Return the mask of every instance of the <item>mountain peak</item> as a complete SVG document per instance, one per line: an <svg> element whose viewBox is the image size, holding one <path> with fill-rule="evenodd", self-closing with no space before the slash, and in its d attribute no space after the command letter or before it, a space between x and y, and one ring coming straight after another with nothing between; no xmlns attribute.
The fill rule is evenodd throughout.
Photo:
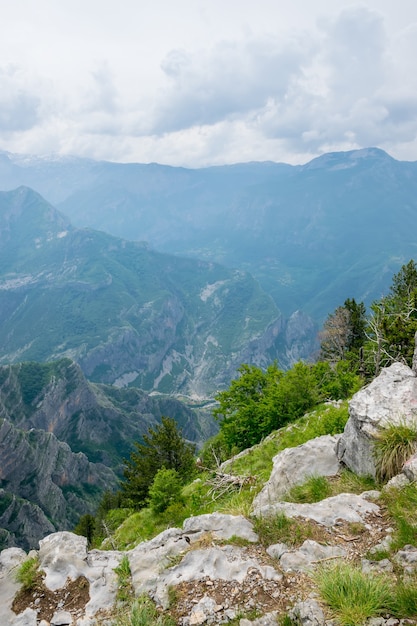
<svg viewBox="0 0 417 626"><path fill-rule="evenodd" d="M302 167L306 170L321 169L334 170L351 168L356 166L360 163L366 161L393 162L394 160L390 155L381 149L374 147L366 148L342 152L333 152L324 154L314 159Z"/></svg>

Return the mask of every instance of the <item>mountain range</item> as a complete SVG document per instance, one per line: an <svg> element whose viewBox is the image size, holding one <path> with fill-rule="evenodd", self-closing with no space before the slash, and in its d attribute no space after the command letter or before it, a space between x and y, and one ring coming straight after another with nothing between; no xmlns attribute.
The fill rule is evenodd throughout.
<svg viewBox="0 0 417 626"><path fill-rule="evenodd" d="M0 189L8 190L23 184L34 188L69 218L75 226L99 229L125 239L148 242L151 247L162 252L202 259L250 272L273 299L285 318L300 309L319 323L348 297L369 303L383 294L401 265L416 256L416 242L413 236L417 219L417 162L400 162L375 147L347 152L325 154L304 165L292 166L280 163L251 163L194 169L189 169L152 164L121 164L74 158L36 158L0 153Z"/></svg>
<svg viewBox="0 0 417 626"><path fill-rule="evenodd" d="M293 355L291 340L294 325L310 327L307 321L297 314L286 326L272 299L246 271L228 269L215 263L159 253L138 242L131 242L97 231L72 227L68 220L34 191L22 186L13 192L0 192L0 364L28 361L46 362L66 356L80 364L85 375L93 381L124 386L130 383L145 390L207 398L228 384L242 361L265 365L276 358L289 360ZM309 353L312 343L310 338L306 343L304 355Z"/></svg>

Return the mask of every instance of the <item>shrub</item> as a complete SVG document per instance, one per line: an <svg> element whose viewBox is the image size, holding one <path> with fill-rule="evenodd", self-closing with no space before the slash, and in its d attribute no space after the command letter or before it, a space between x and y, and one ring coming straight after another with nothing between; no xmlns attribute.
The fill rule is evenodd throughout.
<svg viewBox="0 0 417 626"><path fill-rule="evenodd" d="M149 501L151 509L156 513L161 513L167 509L168 507L176 502L180 502L182 486L180 478L176 470L162 468L157 473L149 490Z"/></svg>

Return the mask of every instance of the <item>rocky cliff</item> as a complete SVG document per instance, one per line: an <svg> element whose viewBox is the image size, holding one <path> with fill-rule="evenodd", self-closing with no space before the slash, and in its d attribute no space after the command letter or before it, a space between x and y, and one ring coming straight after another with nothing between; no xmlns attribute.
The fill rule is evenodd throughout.
<svg viewBox="0 0 417 626"><path fill-rule="evenodd" d="M379 491L373 490L358 494L345 492L310 504L285 501L284 495L291 485L302 483L307 477L325 475L336 478L340 470L337 447L344 435L319 437L291 450L286 449L274 458L274 469L263 493L255 500L251 518L217 513L192 517L184 521L182 528L169 528L156 537L125 552L114 550L88 550L85 539L69 533L54 533L41 541L39 551L30 554L38 561L39 573L38 586L27 593L23 592L12 574L27 557L24 551L14 548L2 552L0 556L0 620L11 625L36 625L89 626L112 623L115 618L117 591L121 584L116 569L123 562L136 597L150 596L160 612L167 612L181 626L235 622L241 615L240 626L274 626L280 618L295 626L335 626L338 622L318 593L314 572L325 565L347 562L372 578L375 574L404 582L415 580L417 572L417 542L395 548L395 529ZM297 520L298 534L304 528L310 538L302 539L289 535L287 541L272 541L270 534L260 537L254 526L254 520L266 520L269 533L278 515ZM406 619L394 619L386 609L365 623L369 626L392 626L417 624L417 608L411 599ZM402 473L383 489L394 493L406 485L413 489L417 475L417 464L407 463ZM394 365L380 375L379 384L391 376L400 384L411 376ZM362 421L374 422L374 407L387 401L376 394L368 416L362 415ZM358 393L367 393L368 407L374 385ZM356 407L359 399L355 395L350 406ZM351 439L346 439L345 450L349 449ZM387 556L382 560L376 556L382 553Z"/></svg>
<svg viewBox="0 0 417 626"><path fill-rule="evenodd" d="M73 528L82 514L94 512L104 491L114 489L120 476L122 459L129 456L134 441L139 441L148 428L158 423L164 414L175 419L186 438L198 443L213 433L214 424L175 399L151 396L137 389L122 389L89 383L78 365L67 358L49 364L25 363L0 367L0 507L0 528L3 528L2 545L17 545L27 548L36 546L39 539L49 532Z"/></svg>
<svg viewBox="0 0 417 626"><path fill-rule="evenodd" d="M73 527L83 513L93 513L99 502L102 493L106 490L113 490L118 482L112 470L99 463L90 463L83 453L73 453L68 445L58 440L53 434L40 430L32 429L26 432L13 426L7 419L0 419L0 476L2 489L0 493L1 512L0 526L8 532L3 538L6 545L21 545L27 548L36 546L40 538L49 532Z"/></svg>

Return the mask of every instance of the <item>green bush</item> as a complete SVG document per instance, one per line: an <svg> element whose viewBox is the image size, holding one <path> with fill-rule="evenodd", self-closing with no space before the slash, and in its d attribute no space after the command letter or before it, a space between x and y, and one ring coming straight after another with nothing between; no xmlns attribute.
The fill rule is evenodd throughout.
<svg viewBox="0 0 417 626"><path fill-rule="evenodd" d="M169 506L181 500L181 494L182 486L180 478L177 471L173 469L168 469L162 468L157 473L149 490L149 503L152 510L156 513L161 513L166 510Z"/></svg>

